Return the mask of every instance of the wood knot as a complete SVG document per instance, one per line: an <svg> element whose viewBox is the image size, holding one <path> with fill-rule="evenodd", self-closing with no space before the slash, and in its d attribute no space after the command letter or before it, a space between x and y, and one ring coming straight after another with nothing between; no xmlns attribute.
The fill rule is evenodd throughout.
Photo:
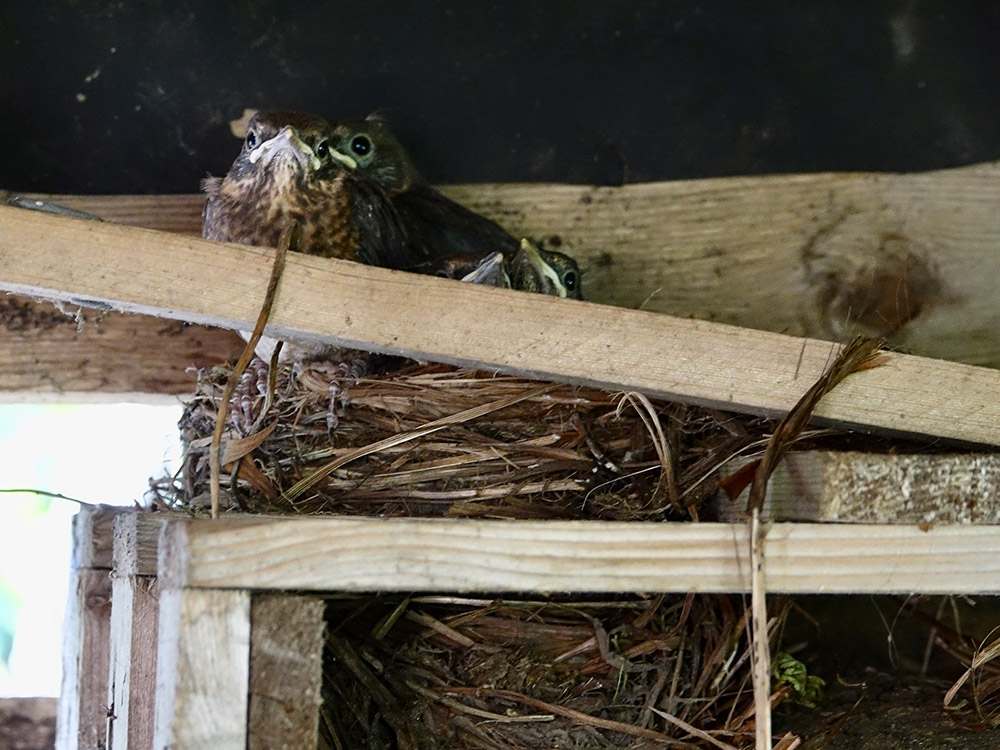
<svg viewBox="0 0 1000 750"><path fill-rule="evenodd" d="M931 249L909 237L898 229L884 230L873 226L870 217L849 216L836 225L814 236L803 249L806 279L815 306L811 316L817 318L819 330L838 339L861 333L872 336L891 337L931 307L942 295L942 283L939 268Z"/></svg>

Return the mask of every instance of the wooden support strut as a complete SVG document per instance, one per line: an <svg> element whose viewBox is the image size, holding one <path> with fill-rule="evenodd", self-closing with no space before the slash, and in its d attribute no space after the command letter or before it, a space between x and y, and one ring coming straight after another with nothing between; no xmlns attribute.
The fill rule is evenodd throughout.
<svg viewBox="0 0 1000 750"><path fill-rule="evenodd" d="M109 655L111 583L110 579L112 527L115 518L126 509L106 506L83 507L73 520L73 556L67 605L64 623L62 652L63 674L57 719L56 746L59 750L72 750L78 747L104 748L109 717L107 698L107 680L109 669Z"/></svg>
<svg viewBox="0 0 1000 750"><path fill-rule="evenodd" d="M636 390L667 399L771 416L785 413L819 376L838 348L834 344L698 321L462 283L309 256L289 257L268 334L317 341L618 390ZM274 251L0 207L0 289L69 301L243 329L256 317ZM1000 371L888 353L882 366L851 376L819 404L814 416L823 422L890 432L940 437L976 443L1000 444Z"/></svg>
<svg viewBox="0 0 1000 750"><path fill-rule="evenodd" d="M1000 304L993 281L1000 275L1000 255L993 251L1000 232L1000 162L915 174L829 173L728 177L602 187L578 185L483 184L441 187L443 193L495 220L519 236L528 236L575 256L584 270L584 298L607 304L790 334L846 341L856 333L887 337L891 346L926 356L1000 368ZM143 195L139 196L39 196L117 222L174 232L199 235L204 195Z"/></svg>
<svg viewBox="0 0 1000 750"><path fill-rule="evenodd" d="M159 574L181 588L325 591L578 592L747 592L750 585L748 525L742 523L646 524L615 522L484 521L457 519L367 519L333 518L283 519L230 518L171 522L164 531L173 563ZM778 593L1000 593L1000 526L837 525L777 523L767 527L767 591Z"/></svg>

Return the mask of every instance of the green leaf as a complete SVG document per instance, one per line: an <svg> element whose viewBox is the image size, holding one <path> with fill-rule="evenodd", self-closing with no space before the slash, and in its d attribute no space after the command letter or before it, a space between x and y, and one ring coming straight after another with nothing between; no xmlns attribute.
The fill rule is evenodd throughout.
<svg viewBox="0 0 1000 750"><path fill-rule="evenodd" d="M786 686L791 688L794 699L799 703L808 707L815 707L816 703L823 698L825 687L825 682L822 678L808 674L808 670L804 664L785 652L779 652L772 660L772 677L775 687Z"/></svg>

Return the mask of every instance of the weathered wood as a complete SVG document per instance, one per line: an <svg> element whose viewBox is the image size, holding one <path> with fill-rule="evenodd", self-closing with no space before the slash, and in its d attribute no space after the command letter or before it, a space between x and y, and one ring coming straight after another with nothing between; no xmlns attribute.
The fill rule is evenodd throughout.
<svg viewBox="0 0 1000 750"><path fill-rule="evenodd" d="M111 585L107 569L74 568L71 572L68 600L63 629L63 675L60 695L56 746L57 750L74 750L78 748L106 748L108 709L106 701L109 663L110 613Z"/></svg>
<svg viewBox="0 0 1000 750"><path fill-rule="evenodd" d="M784 414L821 373L837 349L832 344L728 326L492 288L296 254L289 257L268 333L525 374L536 377L617 389L632 389L670 399L768 415ZM180 317L197 322L247 329L255 319L274 255L272 250L211 242L128 227L49 216L11 208L0 208L0 288L65 299L97 299L125 310ZM816 418L839 424L985 443L1000 443L1000 373L992 370L889 353L882 366L851 376L820 403ZM506 335L497 336L499 320Z"/></svg>
<svg viewBox="0 0 1000 750"><path fill-rule="evenodd" d="M159 599L156 579L148 576L115 577L112 586L111 645L111 671L108 703L114 713L109 729L108 747L113 750L148 749L153 747L153 724L156 678L156 663Z"/></svg>
<svg viewBox="0 0 1000 750"><path fill-rule="evenodd" d="M631 185L620 188L553 185L474 185L445 187L442 191L520 234L542 238L579 258L584 268L584 296L598 302L805 336L843 340L857 331L888 336L891 343L921 355L1000 367L1000 305L992 281L1000 275L1000 256L993 250L1000 231L1000 162L919 174L807 174L728 178ZM54 196L54 200L98 214L109 220L177 232L199 233L202 196Z"/></svg>
<svg viewBox="0 0 1000 750"><path fill-rule="evenodd" d="M453 591L457 592L554 591L630 592L639 591L748 592L750 579L748 533L746 524L642 524L632 523L313 518L309 519L186 521L171 522L164 532L172 541L171 566L160 569L176 586L327 591ZM1000 528L992 526L944 526L775 524L765 532L765 578L768 592L819 593L990 593L1000 591Z"/></svg>
<svg viewBox="0 0 1000 750"><path fill-rule="evenodd" d="M0 698L0 746L6 750L48 750L54 746L57 704L55 699L51 698L34 697L32 698Z"/></svg>
<svg viewBox="0 0 1000 750"><path fill-rule="evenodd" d="M64 313L48 302L37 302L18 295L3 295L0 301L0 402L37 401L50 400L85 402L105 400L153 402L175 402L175 395L192 393L197 379L192 367L206 367L238 357L244 344L234 332L224 329L188 325L155 317L96 311L66 306Z"/></svg>
<svg viewBox="0 0 1000 750"><path fill-rule="evenodd" d="M283 594L255 596L251 605L250 684L248 749L253 750L270 750L274 748L316 748L319 740L322 675L322 657L325 634L324 603L318 598Z"/></svg>
<svg viewBox="0 0 1000 750"><path fill-rule="evenodd" d="M762 517L771 521L813 521L851 523L899 523L1000 524L1000 454L926 454L906 455L853 452L808 451L790 453L772 475L765 499ZM722 521L737 521L744 517L747 496L745 492L734 501L719 498L713 502L715 519Z"/></svg>
<svg viewBox="0 0 1000 750"><path fill-rule="evenodd" d="M62 661L63 673L59 702L57 728L57 749L64 750L79 747L105 747L108 717L107 693L108 689L111 585L109 573L112 564L113 526L115 519L124 514L135 514L134 510L117 506L92 505L82 507L72 520L72 556L69 591L63 627Z"/></svg>
<svg viewBox="0 0 1000 750"><path fill-rule="evenodd" d="M119 516L114 524L114 563L112 573L112 595L108 705L112 707L113 716L109 729L109 747L113 750L140 750L153 748L153 722L155 701L159 606L158 584L154 577L137 575L140 559L149 556L148 529L159 526L157 515L132 513Z"/></svg>
<svg viewBox="0 0 1000 750"><path fill-rule="evenodd" d="M99 505L83 505L72 520L72 566L77 569L88 568L111 570L113 554L113 530L115 519L123 514L135 514L135 509L121 506Z"/></svg>
<svg viewBox="0 0 1000 750"><path fill-rule="evenodd" d="M170 588L161 588L156 675L154 747L176 750L245 750L247 741L247 699L249 684L250 598L248 592Z"/></svg>

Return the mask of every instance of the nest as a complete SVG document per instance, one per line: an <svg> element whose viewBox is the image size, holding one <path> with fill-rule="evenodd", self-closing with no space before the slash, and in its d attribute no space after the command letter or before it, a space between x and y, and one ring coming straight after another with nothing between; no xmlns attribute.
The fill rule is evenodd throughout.
<svg viewBox="0 0 1000 750"><path fill-rule="evenodd" d="M445 366L376 361L367 365L383 371L359 377L330 362L279 367L270 386L264 371L252 371L243 381L224 439L220 486L224 509L258 513L661 521L706 519L716 494L738 495L746 483L732 462L760 457L776 425L772 421L612 392ZM329 600L323 733L326 747L449 749L650 747L743 748L753 745L753 697L745 605L740 597L699 595L678 597L637 594L608 601L537 597L517 601L460 599L446 595L411 597L335 597ZM159 504L194 513L206 511L210 489L209 450L229 367L203 371L180 424L186 451L180 475L159 490ZM806 430L788 439L796 447L862 447L867 450L906 450L904 444L822 430ZM815 699L816 681L791 657L793 679L773 678L772 705ZM774 654L791 605L772 597L768 630Z"/></svg>
<svg viewBox="0 0 1000 750"><path fill-rule="evenodd" d="M332 601L329 605L328 669L325 674L325 705L338 710L327 710L322 729L325 747L496 750L540 748L715 748L706 733L724 748L753 746L753 692L750 682L747 614L734 596L689 596L628 597L614 601L491 601L427 596L402 599L369 598ZM771 602L774 641L790 605L783 600ZM795 696L789 686L777 687L775 702Z"/></svg>
<svg viewBox="0 0 1000 750"><path fill-rule="evenodd" d="M621 520L696 520L703 517L703 502L717 492L719 472L730 460L758 455L773 423L756 418L652 400L635 393L612 393L591 388L553 384L440 365L411 364L385 374L354 378L324 362L279 369L269 411L261 417L261 395L248 411L267 426L247 434L232 422L223 449L222 496L227 508L258 513L386 515ZM209 492L209 450L220 397L229 369L221 366L201 373L197 390L180 423L185 452L181 474L159 500L171 507L195 511L205 509ZM827 432L814 430L803 437L815 440Z"/></svg>

